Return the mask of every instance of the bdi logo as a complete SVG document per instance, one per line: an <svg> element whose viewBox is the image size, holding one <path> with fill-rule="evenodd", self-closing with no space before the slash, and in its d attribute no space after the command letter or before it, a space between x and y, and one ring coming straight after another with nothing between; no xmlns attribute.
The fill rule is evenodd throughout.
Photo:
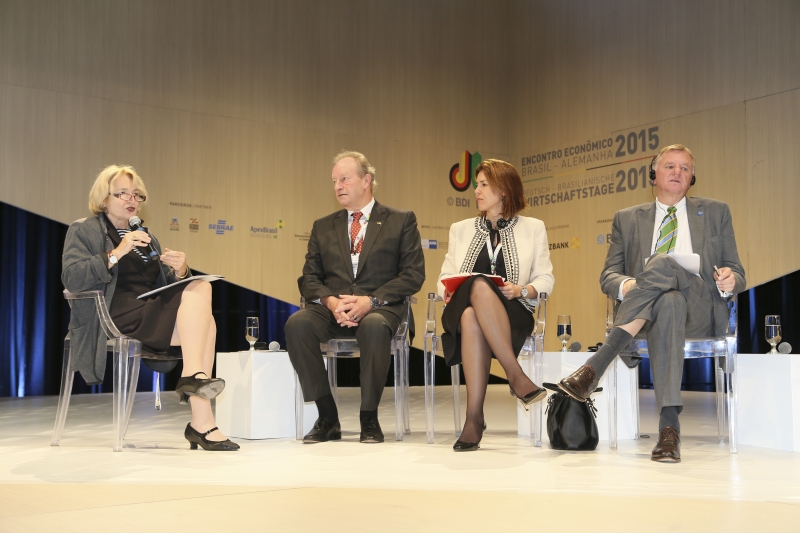
<svg viewBox="0 0 800 533"><path fill-rule="evenodd" d="M218 224L209 224L208 226L209 230L214 230L217 235L224 235L225 231L234 231L234 225L226 225L226 220L218 220Z"/></svg>
<svg viewBox="0 0 800 533"><path fill-rule="evenodd" d="M460 163L457 163L450 169L449 178L451 186L456 190L460 192L466 191L472 185L473 189L477 187L477 183L475 173L475 169L479 166L482 161L482 156L477 152L473 154L466 150L462 155Z"/></svg>

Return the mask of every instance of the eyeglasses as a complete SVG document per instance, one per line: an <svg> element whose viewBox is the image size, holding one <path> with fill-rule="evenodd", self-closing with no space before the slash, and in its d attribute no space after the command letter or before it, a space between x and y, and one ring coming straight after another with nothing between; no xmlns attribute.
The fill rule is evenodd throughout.
<svg viewBox="0 0 800 533"><path fill-rule="evenodd" d="M146 196L142 195L138 193L131 194L131 193L122 192L120 193L111 193L110 195L118 198L123 201L129 201L134 198L140 203L146 201Z"/></svg>

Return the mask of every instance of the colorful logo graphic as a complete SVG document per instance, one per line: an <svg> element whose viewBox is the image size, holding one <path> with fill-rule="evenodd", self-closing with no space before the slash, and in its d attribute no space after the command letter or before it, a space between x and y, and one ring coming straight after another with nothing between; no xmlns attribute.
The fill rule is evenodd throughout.
<svg viewBox="0 0 800 533"><path fill-rule="evenodd" d="M477 183L475 174L475 170L483 160L481 155L477 151L473 154L466 150L462 155L460 163L457 163L450 169L449 178L451 186L456 190L460 192L464 192L472 185L473 189L477 187Z"/></svg>
<svg viewBox="0 0 800 533"><path fill-rule="evenodd" d="M189 228L191 232L195 232L199 231L199 220L196 218L190 218L189 221Z"/></svg>
<svg viewBox="0 0 800 533"><path fill-rule="evenodd" d="M421 247L424 249L437 249L438 247L438 241L434 239L422 239L421 242Z"/></svg>
<svg viewBox="0 0 800 533"><path fill-rule="evenodd" d="M176 217L172 217L169 229L172 231L179 231L180 227L179 225L178 218Z"/></svg>
<svg viewBox="0 0 800 533"><path fill-rule="evenodd" d="M217 235L224 235L225 231L234 231L234 225L226 225L226 220L218 220L218 224L209 224L208 227L209 230L214 230Z"/></svg>
<svg viewBox="0 0 800 533"><path fill-rule="evenodd" d="M580 240L578 237L574 237L570 242L570 247L573 249L578 249L580 246Z"/></svg>

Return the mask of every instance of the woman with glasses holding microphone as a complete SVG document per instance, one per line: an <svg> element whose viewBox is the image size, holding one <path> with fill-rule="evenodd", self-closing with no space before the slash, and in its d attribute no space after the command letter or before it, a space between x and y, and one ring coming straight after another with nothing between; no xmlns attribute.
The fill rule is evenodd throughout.
<svg viewBox="0 0 800 533"><path fill-rule="evenodd" d="M143 299L136 299L142 294L186 278L191 274L184 253L161 247L157 239L145 231L131 230L140 222L137 216L147 196L143 181L132 167L112 165L100 171L89 193L89 207L94 216L73 222L67 233L62 260L62 281L69 292L101 290L115 326L124 334L141 342L152 353L164 353L170 345L182 345L183 371L176 388L182 403L190 402L193 417L183 433L193 450L199 445L207 451L236 451L240 447L226 438L216 427L210 401L224 389L224 380L210 378L214 362L216 327L211 311L211 285L206 281L197 280L180 284ZM77 357L77 367L88 384L102 382L106 359L106 337L99 324L92 300L77 300L73 304L69 330L72 349Z"/></svg>

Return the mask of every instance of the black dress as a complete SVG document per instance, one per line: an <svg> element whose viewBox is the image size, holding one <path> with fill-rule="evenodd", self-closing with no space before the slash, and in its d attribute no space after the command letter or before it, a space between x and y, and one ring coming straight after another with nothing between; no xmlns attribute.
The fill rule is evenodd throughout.
<svg viewBox="0 0 800 533"><path fill-rule="evenodd" d="M441 337L442 345L445 359L448 366L452 366L461 363L461 345L459 327L461 316L466 308L471 306L469 299L472 285L476 280L477 276L467 280L458 288L445 308L442 315L442 321L444 332ZM512 347L515 354L519 354L527 338L533 332L534 322L531 312L517 299L508 300L494 283L489 283L502 302L509 317L511 332ZM473 267L473 272L491 274L491 263L486 245L484 245ZM506 279L506 270L503 256L500 252L496 265L496 274ZM499 242L499 230L490 230L490 238L492 242Z"/></svg>
<svg viewBox="0 0 800 533"><path fill-rule="evenodd" d="M184 283L160 292L153 296L140 300L136 297L159 287L158 278L161 265L159 260L145 260L132 250L118 260L118 277L109 312L114 323L121 332L142 342L147 351L155 353L164 353L169 348L183 291L189 285ZM116 229L109 223L108 234L115 246L120 245L121 239Z"/></svg>

